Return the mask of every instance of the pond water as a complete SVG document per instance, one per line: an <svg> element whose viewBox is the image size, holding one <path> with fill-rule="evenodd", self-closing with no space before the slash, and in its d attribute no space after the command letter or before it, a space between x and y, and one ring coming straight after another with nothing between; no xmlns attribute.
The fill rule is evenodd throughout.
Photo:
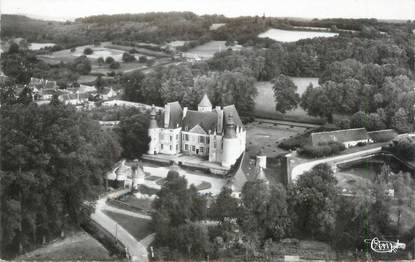
<svg viewBox="0 0 415 262"><path fill-rule="evenodd" d="M30 43L29 48L31 50L39 50L46 47L52 47L56 45L53 43Z"/></svg>
<svg viewBox="0 0 415 262"><path fill-rule="evenodd" d="M338 33L327 32L305 31L295 30L269 29L269 30L265 32L258 35L258 37L263 38L267 38L267 37L276 41L285 42L295 42L302 39L306 39L318 37L333 37L338 35Z"/></svg>

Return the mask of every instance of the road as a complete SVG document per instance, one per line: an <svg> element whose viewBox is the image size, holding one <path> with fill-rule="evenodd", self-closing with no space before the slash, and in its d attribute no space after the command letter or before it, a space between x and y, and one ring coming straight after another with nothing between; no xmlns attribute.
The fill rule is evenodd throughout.
<svg viewBox="0 0 415 262"><path fill-rule="evenodd" d="M320 159L300 164L294 167L291 172L291 178L294 183L298 178L301 175L305 172L308 171L318 164L335 162L339 162L347 160L353 160L367 155L379 153L381 151L381 147L375 147L377 148L373 148L353 153L337 156Z"/></svg>
<svg viewBox="0 0 415 262"><path fill-rule="evenodd" d="M131 261L140 262L149 262L148 257L147 246L154 237L147 236L145 241L142 243L133 237L132 235L102 211L107 210L146 219L152 219L148 216L124 210L109 206L105 203L108 197L115 197L126 192L122 191L113 193L107 196L100 198L96 203L95 213L91 214L91 219L96 222L119 240L127 249L128 254L130 255Z"/></svg>

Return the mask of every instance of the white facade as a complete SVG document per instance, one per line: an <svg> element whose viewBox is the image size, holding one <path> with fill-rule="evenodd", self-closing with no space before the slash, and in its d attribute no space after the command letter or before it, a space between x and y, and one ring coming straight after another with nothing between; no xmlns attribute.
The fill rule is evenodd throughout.
<svg viewBox="0 0 415 262"><path fill-rule="evenodd" d="M164 111L163 122L163 127L158 127L162 124L157 123L155 108L152 110L148 134L151 139L149 146L148 154L166 154L170 155L183 154L199 156L206 159L206 161L219 163L223 166L228 167L232 166L245 150L246 144L246 132L241 122L234 106L230 106L222 108L218 107L213 109L206 95L205 95L199 105L197 111L188 110L187 108L181 109L180 105L176 102L167 104Z"/></svg>

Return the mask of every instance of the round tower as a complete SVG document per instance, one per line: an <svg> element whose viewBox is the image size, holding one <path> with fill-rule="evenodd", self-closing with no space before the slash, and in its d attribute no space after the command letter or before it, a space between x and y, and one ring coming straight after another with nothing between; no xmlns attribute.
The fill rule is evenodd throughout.
<svg viewBox="0 0 415 262"><path fill-rule="evenodd" d="M239 156L240 151L239 148L239 141L236 135L236 127L235 122L234 122L232 113L230 113L226 119L223 143L222 166L227 167L229 167L234 164Z"/></svg>
<svg viewBox="0 0 415 262"><path fill-rule="evenodd" d="M152 109L150 113L150 120L148 132L148 136L149 136L151 140L149 144L148 154L158 154L160 150L160 143L159 139L160 133L160 129L158 126L156 118L157 113L154 105L152 105Z"/></svg>

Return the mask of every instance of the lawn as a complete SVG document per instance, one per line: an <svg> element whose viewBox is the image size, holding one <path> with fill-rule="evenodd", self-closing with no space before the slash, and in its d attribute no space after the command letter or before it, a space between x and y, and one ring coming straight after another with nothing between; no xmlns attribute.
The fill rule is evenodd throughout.
<svg viewBox="0 0 415 262"><path fill-rule="evenodd" d="M227 49L228 47L224 44L227 42L223 41L210 41L206 43L195 47L191 49L184 53L183 52L184 57L191 58L199 57L203 59L208 59L214 56L215 53L223 51ZM232 48L235 49L235 47Z"/></svg>
<svg viewBox="0 0 415 262"><path fill-rule="evenodd" d="M147 211L151 210L152 200L150 199L144 199L146 198L139 199L130 193L119 198L118 200L127 204L130 206L137 208L141 210L145 210Z"/></svg>
<svg viewBox="0 0 415 262"><path fill-rule="evenodd" d="M254 85L257 88L258 94L255 99L255 115L259 117L293 121L304 122L311 122L316 121L319 119L310 116L300 107L299 107L284 114L279 113L275 109L275 101L273 89L272 90L273 84L269 81L267 82L258 82ZM312 78L292 77L291 79L297 87L297 92L300 96L303 94L310 83L314 86L318 86L318 78Z"/></svg>
<svg viewBox="0 0 415 262"><path fill-rule="evenodd" d="M309 31L291 30L273 29L269 29L269 30L265 32L258 35L259 38L267 38L267 37L276 41L285 42L295 42L302 39L306 39L318 37L333 37L338 35L338 33L326 32Z"/></svg>
<svg viewBox="0 0 415 262"><path fill-rule="evenodd" d="M62 240L57 241L46 246L33 251L22 256L17 258L17 260L57 260L55 261L69 260L73 261L80 260L93 260L98 261L109 260L113 260L106 249L96 240L88 234L82 231L77 233Z"/></svg>
<svg viewBox="0 0 415 262"><path fill-rule="evenodd" d="M143 219L126 215L113 212L107 210L103 212L119 224L122 227L129 232L132 236L138 240L141 240L153 232L150 229L150 220Z"/></svg>
<svg viewBox="0 0 415 262"><path fill-rule="evenodd" d="M274 157L286 152L286 151L278 147L278 145L283 139L291 137L303 132L307 129L299 127L293 127L282 125L278 125L270 123L263 123L253 122L246 125L247 133L246 148L246 152L251 156L256 156L260 150L269 157Z"/></svg>

